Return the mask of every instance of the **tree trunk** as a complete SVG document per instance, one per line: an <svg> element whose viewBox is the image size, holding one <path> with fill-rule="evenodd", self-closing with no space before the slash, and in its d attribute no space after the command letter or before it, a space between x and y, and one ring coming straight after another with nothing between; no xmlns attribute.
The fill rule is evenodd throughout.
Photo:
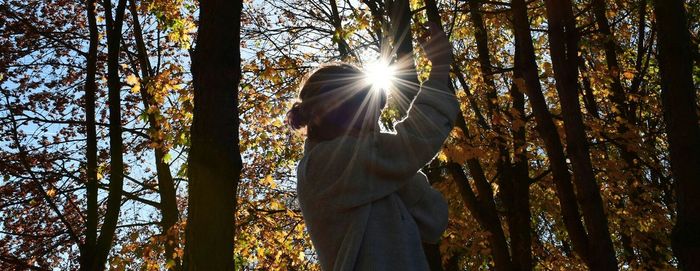
<svg viewBox="0 0 700 271"><path fill-rule="evenodd" d="M526 152L527 141L526 136L526 118L524 93L518 90L514 83L510 90L510 94L512 98L512 106L517 115L512 116L513 124L511 128L513 140L514 161L512 167L513 194L511 206L508 210L509 223L509 233L511 240L512 261L518 266L518 270L532 270L532 258L531 215L529 197L529 189L531 181L529 174L529 163ZM514 78L521 78L521 75L514 74ZM517 64L517 55L515 61ZM519 125L515 123L522 123Z"/></svg>
<svg viewBox="0 0 700 271"><path fill-rule="evenodd" d="M550 50L555 74L557 90L560 98L565 128L568 152L573 165L573 169L579 200L586 223L590 241L589 254L590 258L589 267L598 270L617 270L617 264L614 250L607 226L607 220L599 190L593 174L586 137L578 100L577 68L578 54L578 37L570 2L546 1L549 26ZM614 94L620 101L621 84ZM616 73L617 67L613 67L612 73Z"/></svg>
<svg viewBox="0 0 700 271"><path fill-rule="evenodd" d="M156 167L156 173L158 181L158 189L160 200L161 219L160 224L162 230L161 234L165 237L164 248L166 262L170 266L169 270L177 270L181 269L180 260L173 256L179 243L178 232L173 228L179 219L179 212L177 208L176 191L169 165L164 160L168 150L164 145L165 143L158 135L162 133L162 127L157 118L160 114L160 108L149 91L148 86L154 75L148 57L136 6L135 0L130 0L130 12L132 15L134 37L136 42L138 59L141 72L142 82L142 88L140 92L144 109L147 113L147 118L150 128L151 140L155 144L154 152Z"/></svg>
<svg viewBox="0 0 700 271"><path fill-rule="evenodd" d="M617 120L615 124L616 132L620 137L613 139L616 143L617 148L626 165L625 170L630 171L633 178L627 178L626 183L632 190L628 193L632 203L638 206L647 206L651 203L646 203L639 196L642 192L640 186L634 184L636 180L641 180L645 178L635 165L635 160L636 154L629 150L628 146L638 144L634 138L624 137L631 129L627 128L636 126L636 118L633 111L629 110L633 107L628 104L625 92L620 79L620 68L618 62L614 35L613 34L606 16L606 6L604 1L600 0L594 0L592 3L596 23L600 32L603 36L603 47L610 76L612 80L610 87L612 92L611 99L613 102L613 111L609 119ZM627 229L623 229L620 233L624 253L623 257L629 266L639 266L632 245L632 240ZM638 37L637 66L641 64L640 56L643 54L644 23L646 6L646 2L640 2L640 18L641 26L638 30L642 34ZM625 208L625 202L620 202L620 208ZM622 217L623 221L628 220ZM640 69L636 70L639 74ZM639 75L635 74L636 79ZM644 250L643 246L640 250Z"/></svg>
<svg viewBox="0 0 700 271"><path fill-rule="evenodd" d="M496 169L501 191L501 199L506 209L508 228L510 235L512 270L531 270L530 230L529 193L529 181L527 165L527 157L521 152L516 158L517 165L512 165L506 138L508 129L502 124L494 121L490 126L499 135L494 142L499 153ZM491 120L502 114L498 102L498 96L494 79L488 43L488 34L483 19L480 1L470 1L469 3L472 23L474 27L475 38L479 63L483 80L486 86L487 108ZM524 146L525 134L524 127L513 128L514 146L514 151L517 152L517 145ZM524 101L523 94L512 89L511 94L515 103ZM518 112L524 117L524 104L517 104L520 108ZM522 100L517 100L519 95Z"/></svg>
<svg viewBox="0 0 700 271"><path fill-rule="evenodd" d="M564 121L568 156L572 162L575 184L578 200L584 217L586 229L589 235L589 267L593 270L617 270L617 261L608 228L608 224L599 187L594 175L578 97L578 34L570 0L545 0L549 29L548 33L552 65Z"/></svg>
<svg viewBox="0 0 700 271"><path fill-rule="evenodd" d="M685 1L677 0L654 0L654 6L658 29L658 59L661 77L662 95L662 102L669 144L671 168L676 196L677 215L672 234L672 248L682 270L700 270L700 217L697 213L700 207L700 129L698 122L696 95L696 90L693 80L693 68L691 43L684 6Z"/></svg>
<svg viewBox="0 0 700 271"><path fill-rule="evenodd" d="M119 72L119 64L120 46L122 34L121 33L126 5L126 0L120 0L117 5L116 9L115 18L112 17L112 6L110 1L104 1L106 23L107 43L107 66L108 72L107 76L109 113L110 170L110 180L108 190L107 203L107 207L103 223L100 230L100 234L95 247L95 259L90 270L103 270L107 261L108 256L111 249L119 217L121 203L123 184L123 172L124 168L123 161L123 148L121 116L121 84Z"/></svg>
<svg viewBox="0 0 700 271"><path fill-rule="evenodd" d="M464 204L484 230L489 232L488 238L491 249L491 254L494 261L494 266L496 270L512 270L513 268L509 253L505 235L502 229L493 200L492 191L490 185L484 175L483 169L479 161L473 157L467 161L467 165L477 187L479 193L478 198L470 186L467 175L459 164L453 163L448 163L448 170L456 183Z"/></svg>
<svg viewBox="0 0 700 271"><path fill-rule="evenodd" d="M99 205L98 207L97 150L97 141L95 117L95 104L97 88L96 81L98 38L99 32L96 21L96 8L97 0L88 0L86 5L89 33L89 46L86 67L85 92L84 104L86 115L86 120L85 124L86 128L86 186L87 210L85 230L85 243L81 246L80 265L80 271L90 270L90 267L94 266L94 255L97 237L98 213Z"/></svg>
<svg viewBox="0 0 700 271"><path fill-rule="evenodd" d="M193 54L192 69L194 92L194 104L193 123L191 129L191 146L188 163L189 189L188 215L184 261L185 270L234 270L233 256L236 195L242 164L239 151L238 86L240 79L240 18L242 6L242 1L210 0L200 1L200 19L196 46Z"/></svg>
<svg viewBox="0 0 700 271"><path fill-rule="evenodd" d="M516 83L521 91L527 93L534 116L538 133L543 140L545 150L549 159L556 188L564 223L575 251L585 262L589 261L588 251L589 241L580 218L575 194L563 149L557 130L547 106L542 90L537 67L526 4L524 0L512 0L513 24L515 43L515 53L520 65L516 69L523 78L515 78Z"/></svg>

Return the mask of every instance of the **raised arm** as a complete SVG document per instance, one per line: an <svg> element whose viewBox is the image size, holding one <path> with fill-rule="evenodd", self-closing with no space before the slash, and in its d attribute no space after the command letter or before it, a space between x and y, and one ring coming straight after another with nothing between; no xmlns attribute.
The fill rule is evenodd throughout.
<svg viewBox="0 0 700 271"><path fill-rule="evenodd" d="M459 110L459 106L453 92L449 91L449 70L452 60L452 56L450 44L444 32L434 25L429 25L430 39L421 43L424 50L432 65L430 77L422 86L410 109L407 117L395 125L396 134L377 134L373 147L374 151L369 153L368 166L369 171L385 177L402 178L413 175L436 155L452 128Z"/></svg>

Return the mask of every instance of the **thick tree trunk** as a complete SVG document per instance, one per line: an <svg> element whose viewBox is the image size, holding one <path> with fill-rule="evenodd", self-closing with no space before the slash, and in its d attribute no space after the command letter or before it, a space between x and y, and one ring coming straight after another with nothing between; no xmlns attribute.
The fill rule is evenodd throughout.
<svg viewBox="0 0 700 271"><path fill-rule="evenodd" d="M189 187L188 218L186 230L186 241L184 263L186 270L234 270L233 256L236 195L242 164L239 149L238 129L239 125L238 110L238 86L240 79L240 18L242 6L242 1L210 0L200 1L200 19L196 45L193 55L192 69L194 92L194 104L193 123L191 129L191 146L188 163Z"/></svg>
<svg viewBox="0 0 700 271"><path fill-rule="evenodd" d="M545 0L549 29L548 33L551 59L564 121L568 155L571 160L578 200L584 217L586 229L589 235L589 267L593 270L617 270L617 260L608 228L608 224L599 187L594 175L578 97L578 44L579 38L576 28L576 24L570 0Z"/></svg>
<svg viewBox="0 0 700 271"><path fill-rule="evenodd" d="M98 38L99 33L96 21L96 8L97 0L89 0L86 4L88 22L89 38L89 46L86 67L85 92L84 104L86 117L85 127L86 131L86 186L87 210L85 230L85 243L81 246L80 265L80 270L84 271L89 270L94 264L94 255L97 238L98 212L99 207L97 197L98 197L97 160L97 141L95 117L95 104L97 88L96 81Z"/></svg>
<svg viewBox="0 0 700 271"><path fill-rule="evenodd" d="M181 269L180 260L173 256L179 243L178 232L173 228L179 219L179 212L177 208L176 193L175 184L173 180L169 165L164 160L168 151L164 144L163 139L157 135L162 134L162 127L157 118L160 114L160 108L149 91L148 86L154 75L148 57L136 6L136 0L130 0L130 4L129 8L132 15L134 37L136 42L138 59L141 72L142 82L142 88L140 92L144 109L147 113L147 117L150 128L151 140L155 144L154 152L156 167L156 173L158 181L158 189L160 200L161 219L160 224L162 231L162 235L165 236L164 248L166 263L170 263L170 270L177 270Z"/></svg>
<svg viewBox="0 0 700 271"><path fill-rule="evenodd" d="M100 235L96 242L95 251L95 259L92 267L88 270L103 270L107 261L108 256L112 246L120 211L124 176L123 175L124 166L123 163L123 148L121 116L121 82L119 72L119 58L122 33L121 33L126 5L126 0L120 0L117 5L114 17L112 17L112 6L110 1L104 1L105 13L107 31L107 66L108 72L107 76L109 113L110 170L110 180L108 189L107 206L103 223L100 230Z"/></svg>
<svg viewBox="0 0 700 271"><path fill-rule="evenodd" d="M700 270L700 216L698 212L700 208L700 154L700 128L698 124L697 106L696 99L697 91L693 81L693 65L691 43L683 0L654 0L654 6L658 29L658 58L661 76L662 96L670 154L671 169L675 188L677 212L676 222L672 234L672 248L682 270Z"/></svg>
<svg viewBox="0 0 700 271"><path fill-rule="evenodd" d="M526 136L526 118L524 93L518 90L514 83L510 90L510 94L512 98L512 106L517 115L512 116L513 124L511 128L513 140L514 161L512 166L513 190L511 208L508 209L509 225L509 233L511 240L512 261L518 266L518 270L532 270L532 258L531 215L529 197L529 191L531 180L529 176L529 163L526 152L527 141ZM521 78L521 75L515 74L513 78ZM518 63L517 56L515 62Z"/></svg>
<svg viewBox="0 0 700 271"><path fill-rule="evenodd" d="M528 96L535 120L538 133L543 140L546 153L549 159L558 198L565 226L573 244L574 250L585 262L589 262L588 250L589 244L588 237L581 221L574 190L560 138L547 106L539 79L538 71L527 12L527 7L524 0L512 0L513 26L515 41L515 53L520 62L516 69L522 77L515 79L520 91L525 92Z"/></svg>

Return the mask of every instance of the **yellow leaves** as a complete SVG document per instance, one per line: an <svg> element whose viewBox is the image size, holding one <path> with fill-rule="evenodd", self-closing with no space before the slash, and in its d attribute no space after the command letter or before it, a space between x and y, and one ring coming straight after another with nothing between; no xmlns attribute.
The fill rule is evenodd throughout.
<svg viewBox="0 0 700 271"><path fill-rule="evenodd" d="M53 197L56 195L56 190L53 188L50 189L46 192L47 196L52 198Z"/></svg>
<svg viewBox="0 0 700 271"><path fill-rule="evenodd" d="M146 11L147 11L155 15L159 22L159 28L168 31L166 36L170 42L171 41L178 45L183 49L189 49L190 45L191 35L196 29L196 27L191 16L185 16L182 11L191 11L191 7L182 0L152 0L147 2Z"/></svg>
<svg viewBox="0 0 700 271"><path fill-rule="evenodd" d="M166 269L170 269L175 266L175 261L173 259L169 259L166 263Z"/></svg>
<svg viewBox="0 0 700 271"><path fill-rule="evenodd" d="M284 204L276 200L272 200L270 203L270 208L273 210L280 210L285 209L285 208Z"/></svg>
<svg viewBox="0 0 700 271"><path fill-rule="evenodd" d="M448 158L444 151L440 151L438 154L437 158L442 162L447 162L448 160Z"/></svg>
<svg viewBox="0 0 700 271"><path fill-rule="evenodd" d="M129 74L131 75L127 76L126 83L130 85L135 85L139 83L139 79L133 74Z"/></svg>
<svg viewBox="0 0 700 271"><path fill-rule="evenodd" d="M126 79L126 83L131 86L132 86L131 91L131 92L135 94L139 93L141 88L139 79L136 75L132 74L129 74Z"/></svg>
<svg viewBox="0 0 700 271"><path fill-rule="evenodd" d="M261 179L261 184L269 187L272 189L274 189L278 186L271 175L267 175L262 181Z"/></svg>
<svg viewBox="0 0 700 271"><path fill-rule="evenodd" d="M265 249L263 247L259 247L255 249L256 253L258 257L263 257L265 254Z"/></svg>
<svg viewBox="0 0 700 271"><path fill-rule="evenodd" d="M370 20L366 17L368 16L358 16L357 19L357 26L359 30L364 30L370 27Z"/></svg>
<svg viewBox="0 0 700 271"><path fill-rule="evenodd" d="M195 32L196 28L195 24L191 21L187 19L179 19L176 20L167 36L168 40L172 41L179 45L183 49L189 49L191 45L190 38L190 34Z"/></svg>
<svg viewBox="0 0 700 271"><path fill-rule="evenodd" d="M462 139L466 139L464 133L461 128L455 127L450 133L450 137L454 139L460 140Z"/></svg>

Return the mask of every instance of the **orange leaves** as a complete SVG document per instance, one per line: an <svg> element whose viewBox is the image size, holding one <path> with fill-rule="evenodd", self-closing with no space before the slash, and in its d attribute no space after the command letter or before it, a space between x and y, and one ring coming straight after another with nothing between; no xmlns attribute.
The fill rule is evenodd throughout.
<svg viewBox="0 0 700 271"><path fill-rule="evenodd" d="M148 93L153 97L154 101L158 104L162 104L167 95L171 92L178 92L182 90L184 82L182 77L183 69L182 67L171 62L165 69L156 74L153 78L149 78L147 88Z"/></svg>
<svg viewBox="0 0 700 271"><path fill-rule="evenodd" d="M543 74L544 76L552 78L554 75L552 65L550 62L544 62L542 65Z"/></svg>
<svg viewBox="0 0 700 271"><path fill-rule="evenodd" d="M458 145L454 146L446 146L442 151L449 160L460 164L464 164L469 159L482 156L486 153L484 149L471 147L467 145Z"/></svg>

